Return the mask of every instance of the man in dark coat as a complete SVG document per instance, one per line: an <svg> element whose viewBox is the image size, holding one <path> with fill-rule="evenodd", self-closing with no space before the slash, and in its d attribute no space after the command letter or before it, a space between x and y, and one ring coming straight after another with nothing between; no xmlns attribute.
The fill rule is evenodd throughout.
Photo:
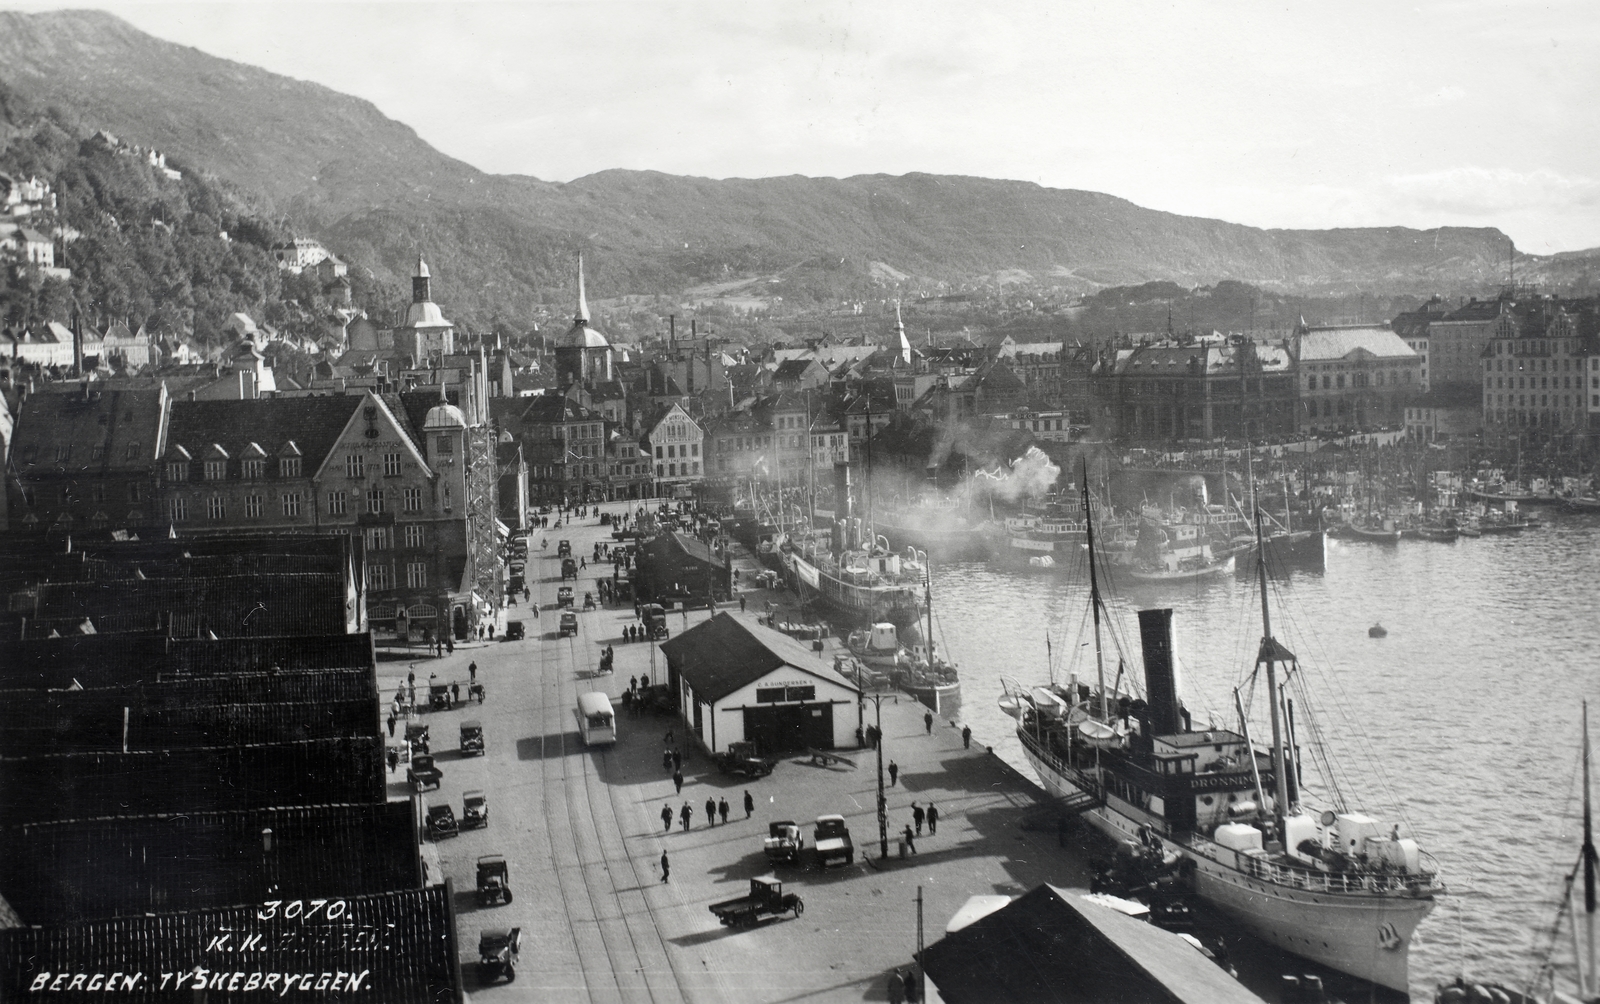
<svg viewBox="0 0 1600 1004"><path fill-rule="evenodd" d="M964 726L962 730L962 738L965 749L970 749L970 742L972 734L972 731L969 726Z"/></svg>
<svg viewBox="0 0 1600 1004"><path fill-rule="evenodd" d="M664 832L670 832L671 825L673 814L668 804L664 803L663 807L660 814L664 824Z"/></svg>
<svg viewBox="0 0 1600 1004"><path fill-rule="evenodd" d="M921 836L925 818L925 811L916 802L912 802L912 813L917 835Z"/></svg>
<svg viewBox="0 0 1600 1004"><path fill-rule="evenodd" d="M936 835L938 817L938 810L931 802L926 811L926 818L930 835Z"/></svg>
<svg viewBox="0 0 1600 1004"><path fill-rule="evenodd" d="M662 875L661 882L666 883L669 881L670 865L667 852L663 850L660 860ZM670 819L670 808L667 812Z"/></svg>
<svg viewBox="0 0 1600 1004"><path fill-rule="evenodd" d="M717 809L721 823L726 824L728 815L730 810L729 806L725 798L720 798L718 802Z"/></svg>
<svg viewBox="0 0 1600 1004"><path fill-rule="evenodd" d="M714 826L716 823L716 812L717 806L714 798L708 796L705 806L709 826Z"/></svg>
<svg viewBox="0 0 1600 1004"><path fill-rule="evenodd" d="M676 792L680 794L683 782L683 776L680 770L675 770L673 776Z"/></svg>
<svg viewBox="0 0 1600 1004"><path fill-rule="evenodd" d="M743 801L747 819L753 814L754 804L754 800L748 790L745 790Z"/></svg>
<svg viewBox="0 0 1600 1004"><path fill-rule="evenodd" d="M686 831L689 829L693 814L693 810L687 801L684 802L679 814L681 821L683 830Z"/></svg>
<svg viewBox="0 0 1600 1004"><path fill-rule="evenodd" d="M891 787L896 785L899 771L897 763L891 759L888 769Z"/></svg>
<svg viewBox="0 0 1600 1004"><path fill-rule="evenodd" d="M933 722L933 715L931 711L925 712L924 719L925 727L927 734L931 735L931 730Z"/></svg>

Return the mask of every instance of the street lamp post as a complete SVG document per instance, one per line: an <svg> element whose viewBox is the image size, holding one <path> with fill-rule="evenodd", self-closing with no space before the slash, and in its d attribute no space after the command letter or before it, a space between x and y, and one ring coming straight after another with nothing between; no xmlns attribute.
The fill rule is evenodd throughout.
<svg viewBox="0 0 1600 1004"><path fill-rule="evenodd" d="M877 768L877 817L880 839L880 859L888 859L888 829L886 799L884 787L884 771L882 750L883 736L881 725L881 706L882 694L875 694L871 695L874 701L876 714L875 741Z"/></svg>

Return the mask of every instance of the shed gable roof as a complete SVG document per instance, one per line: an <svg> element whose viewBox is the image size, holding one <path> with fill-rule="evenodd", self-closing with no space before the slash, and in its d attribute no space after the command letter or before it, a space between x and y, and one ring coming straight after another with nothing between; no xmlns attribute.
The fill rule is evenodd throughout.
<svg viewBox="0 0 1600 1004"><path fill-rule="evenodd" d="M858 689L826 666L819 664L816 654L792 638L724 611L711 619L663 643L661 649L698 696L710 701L717 701L781 668L789 668L854 692Z"/></svg>

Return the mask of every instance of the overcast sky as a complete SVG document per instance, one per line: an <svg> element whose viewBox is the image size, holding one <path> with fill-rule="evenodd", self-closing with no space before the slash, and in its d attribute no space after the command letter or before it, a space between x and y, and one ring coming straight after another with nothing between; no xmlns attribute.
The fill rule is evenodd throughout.
<svg viewBox="0 0 1600 1004"><path fill-rule="evenodd" d="M485 170L562 181L617 166L714 177L926 172L1009 178L1116 194L1148 207L1269 227L1494 225L1534 254L1600 246L1600 2L1444 2L1072 2L613 2L456 3L112 3L106 7L154 35L369 99L438 148Z"/></svg>

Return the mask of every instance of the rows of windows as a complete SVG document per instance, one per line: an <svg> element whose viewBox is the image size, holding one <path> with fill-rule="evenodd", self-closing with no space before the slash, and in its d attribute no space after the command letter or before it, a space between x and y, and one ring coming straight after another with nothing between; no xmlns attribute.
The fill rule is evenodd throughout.
<svg viewBox="0 0 1600 1004"><path fill-rule="evenodd" d="M1543 390L1562 389L1569 390L1583 388L1581 376L1575 378L1571 376L1557 377L1542 376L1538 377L1525 376L1511 377L1498 376L1486 379L1486 386L1496 389L1539 389ZM1594 388L1600 389L1600 377L1595 377L1590 379Z"/></svg>
<svg viewBox="0 0 1600 1004"><path fill-rule="evenodd" d="M698 457L700 453L700 444L696 443L681 446L669 444L664 447L659 445L655 446L655 459L675 459L679 457ZM770 446L771 437L766 437ZM662 450L666 451L664 455Z"/></svg>
<svg viewBox="0 0 1600 1004"><path fill-rule="evenodd" d="M267 461L263 458L248 458L241 461L241 476L249 481L266 477ZM191 461L169 461L165 466L167 480L173 482L184 482L190 480ZM211 459L203 462L203 478L208 481L225 480L227 476L227 459ZM278 461L278 472L280 477L300 477L303 469L302 457L282 458ZM130 451L136 451L138 444L130 444ZM64 459L58 447L58 460Z"/></svg>
<svg viewBox="0 0 1600 1004"><path fill-rule="evenodd" d="M661 477L691 476L701 474L700 462L679 463L656 464L656 476Z"/></svg>

